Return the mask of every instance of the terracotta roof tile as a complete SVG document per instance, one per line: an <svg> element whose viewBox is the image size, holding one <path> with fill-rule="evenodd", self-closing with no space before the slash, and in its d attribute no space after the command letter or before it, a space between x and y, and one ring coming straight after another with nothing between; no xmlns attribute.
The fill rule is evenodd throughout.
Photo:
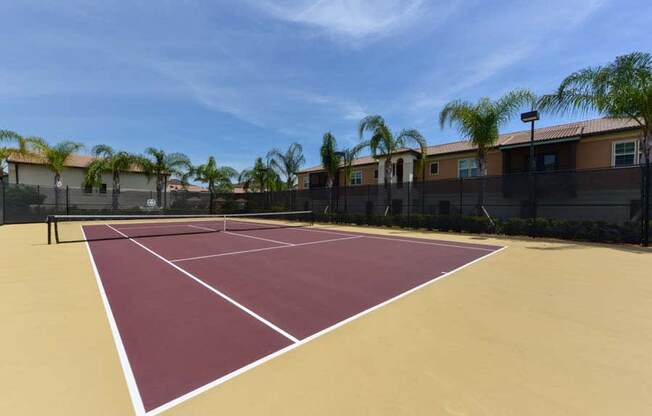
<svg viewBox="0 0 652 416"><path fill-rule="evenodd" d="M85 168L96 158L92 156L86 155L73 154L68 157L65 164L66 167L77 168ZM18 163L45 165L44 159L36 156L24 156L13 154L8 157L7 162ZM133 172L142 172L142 169L134 166L130 171Z"/></svg>

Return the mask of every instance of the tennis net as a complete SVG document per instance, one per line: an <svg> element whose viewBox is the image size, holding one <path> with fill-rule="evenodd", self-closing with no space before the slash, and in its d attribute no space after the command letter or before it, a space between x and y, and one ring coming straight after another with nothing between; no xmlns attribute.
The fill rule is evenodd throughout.
<svg viewBox="0 0 652 416"><path fill-rule="evenodd" d="M58 243L121 239L148 237L160 237L225 232L238 232L295 227L304 227L312 225L314 220L313 211L288 211L284 212L243 213L212 215L61 215L51 215L47 217L47 236L48 244Z"/></svg>

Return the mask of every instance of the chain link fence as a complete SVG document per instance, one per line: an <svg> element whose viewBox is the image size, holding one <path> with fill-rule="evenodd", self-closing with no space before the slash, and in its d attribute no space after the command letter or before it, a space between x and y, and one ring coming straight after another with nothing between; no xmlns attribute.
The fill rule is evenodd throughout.
<svg viewBox="0 0 652 416"><path fill-rule="evenodd" d="M124 191L113 194L109 188L108 193L86 192L83 188L31 186L1 183L0 196L1 219L3 223L43 222L48 214L133 214L151 213L190 214L307 210L326 215L344 214L371 217L400 217L400 222L408 225L424 216L449 217L483 217L491 222L520 219L577 222L593 222L637 229L642 241L646 211L640 195L644 185L643 169L636 167L576 171L564 171L515 174L499 176L452 179L385 185L352 186L258 193L228 193L192 192L183 190L163 192L159 202L156 191ZM650 207L648 202L647 209L648 220Z"/></svg>

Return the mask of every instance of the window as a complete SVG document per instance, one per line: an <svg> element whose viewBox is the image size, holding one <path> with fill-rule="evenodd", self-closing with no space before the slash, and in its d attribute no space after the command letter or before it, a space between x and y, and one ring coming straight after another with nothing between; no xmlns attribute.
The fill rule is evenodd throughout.
<svg viewBox="0 0 652 416"><path fill-rule="evenodd" d="M363 178L362 171L353 171L351 174L350 181L350 185L361 185L362 183Z"/></svg>
<svg viewBox="0 0 652 416"><path fill-rule="evenodd" d="M92 186L91 184L88 184L84 185L84 193L89 194L93 193L92 192Z"/></svg>
<svg viewBox="0 0 652 416"><path fill-rule="evenodd" d="M541 168L537 170L540 170L549 171L558 169L558 162L557 155L555 154L545 154L541 156L541 161L536 161L541 164Z"/></svg>
<svg viewBox="0 0 652 416"><path fill-rule="evenodd" d="M557 154L553 153L548 153L546 154L541 154L535 155L535 170L540 172L543 171L553 171L559 169L558 159ZM524 171L530 171L530 159L529 154L525 159L525 166Z"/></svg>
<svg viewBox="0 0 652 416"><path fill-rule="evenodd" d="M462 178L473 177L478 176L478 161L475 159L463 159L458 161L458 177Z"/></svg>
<svg viewBox="0 0 652 416"><path fill-rule="evenodd" d="M304 189L308 189L310 186L310 179L309 175L304 175L303 178L303 187Z"/></svg>
<svg viewBox="0 0 652 416"><path fill-rule="evenodd" d="M102 183L99 189L99 193L104 194L108 193L107 192L107 185L104 183Z"/></svg>
<svg viewBox="0 0 652 416"><path fill-rule="evenodd" d="M637 150L637 141L632 140L630 141L626 141L614 142L613 147L613 153L612 162L613 166L630 166L638 163Z"/></svg>
<svg viewBox="0 0 652 416"><path fill-rule="evenodd" d="M374 179L378 179L378 169L375 169L374 172Z"/></svg>
<svg viewBox="0 0 652 416"><path fill-rule="evenodd" d="M439 163L437 162L431 162L430 165L430 175L438 175L439 171Z"/></svg>

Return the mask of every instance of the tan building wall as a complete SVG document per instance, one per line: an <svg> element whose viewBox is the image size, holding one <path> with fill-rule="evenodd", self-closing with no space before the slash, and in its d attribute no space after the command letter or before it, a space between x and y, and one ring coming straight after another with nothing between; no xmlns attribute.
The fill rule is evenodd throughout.
<svg viewBox="0 0 652 416"><path fill-rule="evenodd" d="M583 138L577 143L575 168L579 170L584 169L605 168L613 166L613 143L624 140L636 140L639 136L635 130L622 133L615 133ZM426 181L452 179L458 178L458 164L460 160L477 158L477 151L433 156L428 157L425 171ZM500 176L503 172L503 152L496 149L488 151L487 158L487 172L489 176ZM363 170L363 184L367 185L379 183L373 176L378 165L366 165L355 170ZM431 162L439 162L439 172L435 175L430 175L430 166ZM421 172L415 168L414 177L415 181L421 180ZM571 161L562 158L559 165L572 166ZM306 174L299 174L300 189L304 189L302 177ZM571 145L568 143L561 143L557 145L551 144L552 148ZM343 183L343 173L340 173L340 183Z"/></svg>
<svg viewBox="0 0 652 416"><path fill-rule="evenodd" d="M465 152L452 155L431 156L427 160L425 173L427 181L433 180L454 179L458 178L458 171L459 161L465 159L477 159L477 152ZM502 152L497 150L491 150L487 155L487 165L488 175L500 175L502 172ZM439 163L439 173L435 175L430 174L430 164L435 162ZM421 180L421 172L415 172L415 180Z"/></svg>
<svg viewBox="0 0 652 416"><path fill-rule="evenodd" d="M578 144L576 166L577 169L582 169L603 168L613 166L612 162L613 158L613 143L623 140L635 140L639 138L638 132L627 132L621 133L594 137L582 139Z"/></svg>
<svg viewBox="0 0 652 416"><path fill-rule="evenodd" d="M21 164L9 163L9 183L13 184L17 183L29 185L37 185L49 187L54 186L54 173L44 166L40 165L19 163ZM120 176L121 190L125 191L136 190L142 190L153 191L157 188L155 179L149 180L145 174L141 173L122 173ZM72 188L81 188L84 181L85 169L81 168L65 168L61 174L61 180L64 186L68 186ZM107 173L102 176L103 181L107 186L107 191L113 188L112 174ZM16 165L18 165L18 178L16 178Z"/></svg>
<svg viewBox="0 0 652 416"><path fill-rule="evenodd" d="M377 164L372 165L366 165L356 166L352 167L351 172L362 172L362 185L373 185L378 183L374 173L377 169ZM343 170L340 170L339 175L339 182L342 186L345 182L345 175ZM346 184L350 186L350 184Z"/></svg>

